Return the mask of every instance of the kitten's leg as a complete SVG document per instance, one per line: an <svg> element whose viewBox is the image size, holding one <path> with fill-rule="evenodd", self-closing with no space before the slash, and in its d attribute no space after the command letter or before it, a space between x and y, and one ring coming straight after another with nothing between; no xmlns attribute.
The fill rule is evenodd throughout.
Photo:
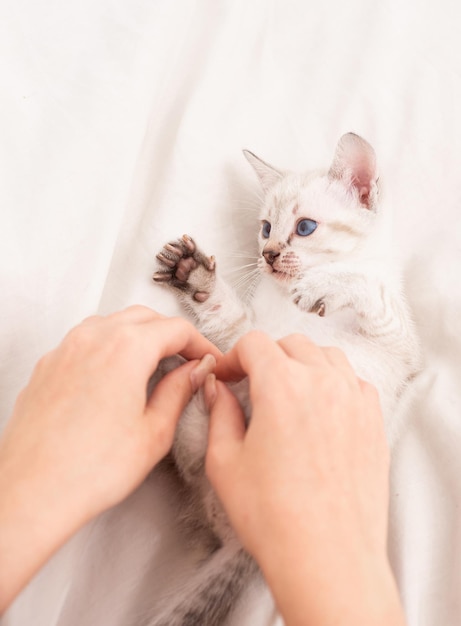
<svg viewBox="0 0 461 626"><path fill-rule="evenodd" d="M218 549L200 566L189 580L186 587L181 593L179 601L174 605L166 608L157 616L153 620L148 622L148 626L216 626L224 624L225 620L235 605L237 599L249 582L259 571L258 567L253 559L243 550L239 544L235 541Z"/></svg>
<svg viewBox="0 0 461 626"><path fill-rule="evenodd" d="M337 268L329 269L318 267L308 271L291 290L291 295L296 305L302 310L322 316L328 316L342 309L350 308L356 312L360 329L366 334L376 333L378 320L382 321L390 304L384 301L384 287L379 281L370 279L366 274Z"/></svg>
<svg viewBox="0 0 461 626"><path fill-rule="evenodd" d="M398 289L393 289L378 277L353 271L319 268L309 271L291 291L294 302L304 311L324 316L330 315L336 311L347 308L353 309L357 315L357 331L370 339L390 349L397 345L408 353L407 362L413 367L417 367L418 357L417 342L406 302Z"/></svg>
<svg viewBox="0 0 461 626"><path fill-rule="evenodd" d="M208 257L197 247L193 239L185 234L180 240L166 244L157 256L159 263L159 268L153 277L154 281L165 285L172 289L184 305L196 317L198 329L219 347L224 350L230 347L236 339L251 328L250 313L232 289L216 272L216 265L214 257Z"/></svg>
<svg viewBox="0 0 461 626"><path fill-rule="evenodd" d="M323 316L329 315L341 309L350 307L355 309L357 313L371 310L368 301L370 297L366 277L361 274L335 271L329 271L324 267L310 269L291 289L291 295L294 302L301 310Z"/></svg>

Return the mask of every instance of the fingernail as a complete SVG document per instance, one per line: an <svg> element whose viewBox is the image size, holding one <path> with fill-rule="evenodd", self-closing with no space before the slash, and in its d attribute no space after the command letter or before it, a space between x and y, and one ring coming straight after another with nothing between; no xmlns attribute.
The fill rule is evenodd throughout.
<svg viewBox="0 0 461 626"><path fill-rule="evenodd" d="M207 375L204 386L205 402L208 412L210 412L216 400L217 395L216 378L215 373L211 373Z"/></svg>
<svg viewBox="0 0 461 626"><path fill-rule="evenodd" d="M210 354L206 354L197 365L190 373L190 378L192 389L194 393L203 385L207 376L212 372L213 372L216 366L216 360L214 356Z"/></svg>

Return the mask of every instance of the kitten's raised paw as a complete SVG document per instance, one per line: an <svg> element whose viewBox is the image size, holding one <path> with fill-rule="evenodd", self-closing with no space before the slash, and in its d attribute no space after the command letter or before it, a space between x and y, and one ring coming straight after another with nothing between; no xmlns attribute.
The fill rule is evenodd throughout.
<svg viewBox="0 0 461 626"><path fill-rule="evenodd" d="M166 244L157 256L160 265L158 271L154 273L153 278L155 282L164 283L190 295L197 302L205 302L208 298L214 285L215 275L215 260L213 256L208 257L198 249L193 239L186 234L179 240Z"/></svg>
<svg viewBox="0 0 461 626"><path fill-rule="evenodd" d="M325 302L321 299L320 299L315 302L313 306L311 307L310 312L315 313L320 316L323 317L325 316Z"/></svg>
<svg viewBox="0 0 461 626"><path fill-rule="evenodd" d="M316 300L312 305L308 303L304 300L302 296L296 296L293 301L299 308L310 313L316 313L320 317L325 317L325 302L322 300Z"/></svg>
<svg viewBox="0 0 461 626"><path fill-rule="evenodd" d="M293 302L301 309L305 311L310 313L314 313L321 317L324 317L326 313L326 306L324 298L320 298L313 301L309 293L306 297L306 294L298 292L295 288L292 292Z"/></svg>

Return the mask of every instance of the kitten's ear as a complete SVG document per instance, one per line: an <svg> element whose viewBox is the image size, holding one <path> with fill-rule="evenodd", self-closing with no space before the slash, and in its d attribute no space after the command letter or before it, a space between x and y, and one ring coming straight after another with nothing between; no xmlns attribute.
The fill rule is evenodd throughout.
<svg viewBox="0 0 461 626"><path fill-rule="evenodd" d="M328 174L330 178L340 180L348 187L356 189L360 203L365 207L374 210L377 198L377 175L376 156L374 150L370 144L359 136L353 133L349 133L342 136L338 143L333 161Z"/></svg>
<svg viewBox="0 0 461 626"><path fill-rule="evenodd" d="M264 161L248 150L243 150L244 155L256 173L260 181L265 192L283 177L283 173L279 171Z"/></svg>

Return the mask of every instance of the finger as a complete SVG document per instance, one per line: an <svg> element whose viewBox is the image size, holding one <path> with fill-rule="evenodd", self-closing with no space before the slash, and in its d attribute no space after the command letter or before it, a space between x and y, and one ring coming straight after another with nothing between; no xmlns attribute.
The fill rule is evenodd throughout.
<svg viewBox="0 0 461 626"><path fill-rule="evenodd" d="M81 325L89 325L93 324L98 323L103 319L104 319L102 316L98 315L92 315L82 320Z"/></svg>
<svg viewBox="0 0 461 626"><path fill-rule="evenodd" d="M190 375L199 362L190 361L173 370L164 376L155 388L146 405L145 415L149 421L154 453L153 463L163 457L170 449L173 441L176 425L181 414L193 395L193 390Z"/></svg>
<svg viewBox="0 0 461 626"><path fill-rule="evenodd" d="M158 319L166 319L166 316L163 315L150 308L143 305L132 305L121 311L118 311L107 316L108 320L121 322L124 323L143 323L152 321Z"/></svg>
<svg viewBox="0 0 461 626"><path fill-rule="evenodd" d="M336 347L321 347L315 344L305 336L300 334L293 334L279 340L278 343L284 350L288 356L306 365L315 366L329 365L342 374L347 379L349 383L355 386L358 384L357 377L351 365L344 352L340 349Z"/></svg>
<svg viewBox="0 0 461 626"><path fill-rule="evenodd" d="M348 381L355 387L359 384L357 375L355 373L350 362L345 354L341 349L334 347L324 347L322 351L328 363L343 374Z"/></svg>
<svg viewBox="0 0 461 626"><path fill-rule="evenodd" d="M233 348L218 361L216 371L216 375L220 380L227 381L237 381L247 376L253 381L259 380L274 363L276 359L286 358L286 355L280 346L266 334L258 331L251 331L239 340Z"/></svg>
<svg viewBox="0 0 461 626"><path fill-rule="evenodd" d="M221 356L220 350L204 337L199 332L193 325L182 318L166 318L161 317L137 326L133 330L138 333L141 356L152 371L156 368L158 363L161 359L178 353L187 359L200 359L207 353L212 355L218 360Z"/></svg>
<svg viewBox="0 0 461 626"><path fill-rule="evenodd" d="M292 334L277 341L278 344L288 356L306 365L324 365L328 362L326 356L320 347L304 335L300 334Z"/></svg>
<svg viewBox="0 0 461 626"><path fill-rule="evenodd" d="M208 447L206 457L206 472L211 482L216 486L220 485L224 476L233 476L232 467L236 467L243 440L246 432L244 415L237 399L227 386L210 375L207 379L205 385L205 394L208 402L213 393L209 388L215 386L215 393L210 412L210 419L208 441Z"/></svg>

